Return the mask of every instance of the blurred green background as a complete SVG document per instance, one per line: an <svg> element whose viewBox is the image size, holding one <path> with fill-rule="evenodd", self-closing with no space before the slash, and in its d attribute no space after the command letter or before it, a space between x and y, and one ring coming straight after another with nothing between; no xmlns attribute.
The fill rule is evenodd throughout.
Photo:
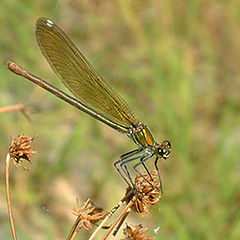
<svg viewBox="0 0 240 240"><path fill-rule="evenodd" d="M240 191L239 187L240 179L240 80L240 8L239 1L179 0L154 0L150 1L140 0L95 1L85 0L43 0L39 1L23 0L1 0L0 8L0 108L21 103L37 112L30 116L31 122L20 112L8 112L0 115L0 156L1 160L0 211L0 239L9 239L10 233L5 197L4 174L4 159L8 149L10 138L21 133L32 136L37 135L34 146L38 154L32 157L33 162L28 173L20 169L12 169L11 188L17 231L19 239L65 239L75 219L70 210L74 205L77 196L82 204L90 196L97 205L109 210L124 194L125 186L113 167L113 163L122 154L137 147L128 138L89 117L26 80L15 75L7 70L6 62L11 59L34 74L48 80L60 89L65 89L61 82L49 67L36 43L34 31L36 20L42 16L51 18L65 31L107 81L122 95L133 108L140 119L147 124L158 141L169 139L172 143L172 156L166 161L159 161L164 185L164 195L159 204L151 209L149 214L143 217L133 214L128 218L128 223L136 224L140 223L149 228L149 234L159 239L240 239ZM87 239L88 234L85 230L79 232L79 239ZM159 231L154 232L160 226Z"/></svg>

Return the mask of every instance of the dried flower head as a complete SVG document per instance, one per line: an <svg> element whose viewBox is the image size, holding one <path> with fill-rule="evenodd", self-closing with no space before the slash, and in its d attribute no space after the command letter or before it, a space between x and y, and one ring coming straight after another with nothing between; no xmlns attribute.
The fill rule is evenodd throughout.
<svg viewBox="0 0 240 240"><path fill-rule="evenodd" d="M140 224L135 227L131 227L127 225L126 224L126 228L124 230L125 237L124 240L150 240L154 239L154 237L148 236L145 235L148 230L148 228L142 229L144 227Z"/></svg>
<svg viewBox="0 0 240 240"><path fill-rule="evenodd" d="M87 200L81 208L80 206L78 198L77 201L77 207L75 208L73 208L73 214L79 217L80 217L81 221L80 226L79 224L78 229L82 228L83 226L86 230L90 230L93 224L97 221L104 218L106 216L106 212L101 208L97 208L94 203L90 201L90 199Z"/></svg>
<svg viewBox="0 0 240 240"><path fill-rule="evenodd" d="M18 167L22 167L23 169L28 171L28 169L27 167L22 165L23 160L25 160L31 163L31 162L30 158L32 154L36 153L36 151L32 150L32 145L34 138L28 136L24 136L20 134L14 139L13 139L9 148L9 154L13 163Z"/></svg>
<svg viewBox="0 0 240 240"><path fill-rule="evenodd" d="M132 210L139 213L148 212L148 209L149 205L155 205L161 198L161 192L159 191L160 185L159 181L158 180L158 175L156 170L150 172L151 176L151 178L148 173L146 173L138 174L135 179L135 186L137 190L133 194L129 196L126 200L127 203L132 200L133 201L133 205L131 207ZM129 187L126 194L127 195L132 189Z"/></svg>

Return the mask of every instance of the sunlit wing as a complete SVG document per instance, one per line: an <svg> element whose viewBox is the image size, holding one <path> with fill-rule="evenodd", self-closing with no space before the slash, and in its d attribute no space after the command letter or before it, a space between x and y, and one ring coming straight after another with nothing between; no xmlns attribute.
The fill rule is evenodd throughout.
<svg viewBox="0 0 240 240"><path fill-rule="evenodd" d="M133 111L117 92L107 84L77 48L62 30L52 21L45 18L41 18L37 20L36 29L36 37L42 52L55 72L61 79L66 87L73 93L73 95L83 103L91 108L103 116L105 116L109 119L128 128L130 126L136 126L139 122Z"/></svg>

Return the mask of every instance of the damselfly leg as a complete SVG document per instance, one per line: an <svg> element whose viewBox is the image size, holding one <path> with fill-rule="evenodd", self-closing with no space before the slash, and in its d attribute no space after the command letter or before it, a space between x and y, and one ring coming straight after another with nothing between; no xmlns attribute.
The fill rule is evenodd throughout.
<svg viewBox="0 0 240 240"><path fill-rule="evenodd" d="M153 178L146 165L145 164L146 161L151 158L154 154L155 153L148 152L142 153L143 150L145 150L145 148L140 148L135 150L134 150L121 156L119 160L114 163L114 166L121 176L129 186L136 189L135 184L134 184L130 174L127 166L128 164L129 163L133 161L140 160L140 162L139 162L133 166L134 170L147 182L153 187L152 183L143 176L137 168L140 165L142 165L152 181L153 179Z"/></svg>
<svg viewBox="0 0 240 240"><path fill-rule="evenodd" d="M136 172L147 182L149 183L149 185L153 187L154 189L154 187L150 181L145 178L147 177L144 177L142 173L137 169L140 165L143 165L152 182L154 181L154 180L151 174L147 168L145 164L145 162L151 158L154 154L153 152L152 154L150 154L141 158L140 161L141 162L136 163L133 167Z"/></svg>
<svg viewBox="0 0 240 240"><path fill-rule="evenodd" d="M157 170L159 181L161 193L163 194L163 187L161 178L159 169L157 165L158 161L158 159L160 158L156 157L155 162L154 162L156 170Z"/></svg>
<svg viewBox="0 0 240 240"><path fill-rule="evenodd" d="M135 188L135 184L133 182L129 172L127 166L128 163L145 157L149 154L148 153L145 153L141 154L135 157L129 158L131 159L126 159L122 161L121 160L120 167L122 171L129 180L131 184L132 187Z"/></svg>
<svg viewBox="0 0 240 240"><path fill-rule="evenodd" d="M125 160L130 158L130 159L135 155L139 154L140 153L145 149L143 148L139 148L124 154L120 156L120 159L115 162L114 165L114 166L119 173L120 175L129 186L132 187L130 183L128 182L132 180L128 179L130 180L128 181L126 178L120 169L121 168L117 165L121 165L119 164L121 163ZM125 173L124 170L123 172ZM127 176L126 173L125 175Z"/></svg>

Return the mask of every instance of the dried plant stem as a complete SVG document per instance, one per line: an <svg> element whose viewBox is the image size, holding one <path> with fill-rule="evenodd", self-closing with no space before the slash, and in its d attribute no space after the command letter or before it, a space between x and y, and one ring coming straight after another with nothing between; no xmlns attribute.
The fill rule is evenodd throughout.
<svg viewBox="0 0 240 240"><path fill-rule="evenodd" d="M122 212L111 226L105 235L103 239L103 240L107 240L106 239L112 231L117 224L124 216L133 204L134 198L135 198L134 196L133 200L130 201L126 206Z"/></svg>
<svg viewBox="0 0 240 240"><path fill-rule="evenodd" d="M24 110L27 108L23 105L25 104L16 104L18 105L14 105L6 107L0 108L0 113L2 113L14 111L20 110Z"/></svg>
<svg viewBox="0 0 240 240"><path fill-rule="evenodd" d="M93 240L96 236L97 234L101 229L107 221L112 215L113 214L112 211L108 213L101 223L96 229L93 233L88 240ZM120 205L119 206L120 208Z"/></svg>
<svg viewBox="0 0 240 240"><path fill-rule="evenodd" d="M125 220L130 212L130 207L128 210L123 216L119 222L112 235L112 238L110 239L114 239L117 234L117 233Z"/></svg>
<svg viewBox="0 0 240 240"><path fill-rule="evenodd" d="M88 240L93 240L96 236L97 234L107 221L116 211L124 202L132 193L133 195L133 190L134 192L133 188L132 190L128 192L114 208L108 213L101 223L96 229L93 233Z"/></svg>
<svg viewBox="0 0 240 240"><path fill-rule="evenodd" d="M15 240L17 240L16 232L14 222L13 216L11 203L10 190L9 176L10 162L10 158L11 160L9 153L8 153L6 157L6 191L8 207L10 221L11 227L13 238Z"/></svg>
<svg viewBox="0 0 240 240"><path fill-rule="evenodd" d="M74 239L78 232L77 230L76 230L81 220L81 216L78 216L69 234L67 240L71 240Z"/></svg>
<svg viewBox="0 0 240 240"><path fill-rule="evenodd" d="M75 239L75 238L77 235L80 229L78 228L73 234L71 240Z"/></svg>

